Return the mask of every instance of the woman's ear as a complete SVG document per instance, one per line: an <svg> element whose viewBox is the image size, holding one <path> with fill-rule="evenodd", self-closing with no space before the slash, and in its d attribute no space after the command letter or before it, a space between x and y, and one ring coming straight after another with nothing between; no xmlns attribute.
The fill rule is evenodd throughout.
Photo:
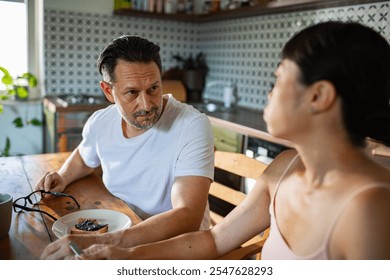
<svg viewBox="0 0 390 280"><path fill-rule="evenodd" d="M324 80L320 80L322 81L315 82L312 86L310 104L310 109L311 113L317 113L328 110L332 107L335 102L337 98L337 95L336 90L334 86L331 82Z"/></svg>

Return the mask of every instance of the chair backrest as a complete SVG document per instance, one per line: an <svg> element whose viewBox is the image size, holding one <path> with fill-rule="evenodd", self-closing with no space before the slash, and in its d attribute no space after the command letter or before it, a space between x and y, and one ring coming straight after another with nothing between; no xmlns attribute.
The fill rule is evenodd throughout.
<svg viewBox="0 0 390 280"><path fill-rule="evenodd" d="M246 178L257 179L263 172L267 166L267 165L255 159L249 157L243 154L228 152L219 151L215 151L215 167L233 174ZM242 202L245 198L246 194L242 192L231 188L218 182L212 182L210 189L209 194L234 206L236 206ZM220 221L223 217L215 212L211 211L211 224L214 225Z"/></svg>
<svg viewBox="0 0 390 280"><path fill-rule="evenodd" d="M249 157L243 154L219 151L215 151L215 167L242 177L245 178L250 178L255 180L263 173L267 166L267 165L255 159ZM248 241L241 245L241 247L231 252L220 258L221 259L244 259L255 255L258 260L261 255L260 253L263 245L269 233L269 228L259 235L254 237ZM236 206L242 202L245 198L246 194L240 191L235 190L218 182L212 182L210 189L209 194L232 205ZM224 217L211 210L210 212L211 226L213 226L222 220Z"/></svg>
<svg viewBox="0 0 390 280"><path fill-rule="evenodd" d="M369 154L370 152L374 159L375 160L380 164L388 168L390 168L390 147L386 146L383 144L367 138L366 143L367 143L366 148Z"/></svg>
<svg viewBox="0 0 390 280"><path fill-rule="evenodd" d="M162 82L163 93L165 94L170 93L174 96L176 100L183 102L186 102L187 100L187 94L186 89L183 83L179 80L171 80L163 79Z"/></svg>

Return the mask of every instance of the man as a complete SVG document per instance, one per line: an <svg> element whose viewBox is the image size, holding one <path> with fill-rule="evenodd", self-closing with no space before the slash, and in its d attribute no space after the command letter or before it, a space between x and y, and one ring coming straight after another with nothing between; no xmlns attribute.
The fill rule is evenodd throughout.
<svg viewBox="0 0 390 280"><path fill-rule="evenodd" d="M63 191L70 183L91 173L96 167L101 166L103 173L103 182L111 193L125 201L144 221L123 232L116 232L98 236L68 236L48 246L41 257L46 258L66 258L71 257L68 247L68 239L74 239L82 249L99 242L128 247L169 238L185 232L208 228L207 196L213 176L213 137L210 123L207 117L185 104L178 102L170 95L163 95L161 81L162 69L158 46L148 40L134 36L122 36L112 42L103 50L98 59L98 68L103 77L100 85L107 99L114 104L93 114L86 123L83 132L83 140L67 160L58 172L46 174L37 184L36 189Z"/></svg>

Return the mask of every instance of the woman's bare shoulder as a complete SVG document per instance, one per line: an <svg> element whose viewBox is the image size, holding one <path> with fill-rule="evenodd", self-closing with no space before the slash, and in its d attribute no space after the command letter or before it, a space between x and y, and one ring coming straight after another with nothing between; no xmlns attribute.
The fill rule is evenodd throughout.
<svg viewBox="0 0 390 280"><path fill-rule="evenodd" d="M387 212L390 218L390 182L385 182L379 181L377 182L373 182L365 187L362 187L360 192L358 188L356 191L358 193L352 198L351 202L350 207L354 208L356 211L362 211L369 216L371 211L374 215L376 210L382 211L383 210L389 210L385 212Z"/></svg>
<svg viewBox="0 0 390 280"><path fill-rule="evenodd" d="M286 169L288 166L294 159L297 155L297 151L294 149L287 149L289 150L282 151L269 165L266 171L269 174L281 175Z"/></svg>
<svg viewBox="0 0 390 280"><path fill-rule="evenodd" d="M352 197L341 216L337 226L338 228L339 240L344 240L338 244L342 244L343 250L343 255L348 259L390 259L390 228L390 182L379 182L372 183L369 188L363 188Z"/></svg>
<svg viewBox="0 0 390 280"><path fill-rule="evenodd" d="M261 179L265 181L268 186L274 186L278 182L289 165L294 159L297 155L297 151L293 149L289 149L282 152L272 161L266 169L261 177Z"/></svg>

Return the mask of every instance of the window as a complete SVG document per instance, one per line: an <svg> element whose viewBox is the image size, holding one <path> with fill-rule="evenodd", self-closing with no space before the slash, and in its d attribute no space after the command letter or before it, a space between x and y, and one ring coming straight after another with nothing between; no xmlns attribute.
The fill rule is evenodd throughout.
<svg viewBox="0 0 390 280"><path fill-rule="evenodd" d="M14 1L0 1L0 26L1 30L0 57L0 65L8 70L12 76L15 76L27 72L27 12L25 3ZM0 87L3 86L0 82Z"/></svg>

